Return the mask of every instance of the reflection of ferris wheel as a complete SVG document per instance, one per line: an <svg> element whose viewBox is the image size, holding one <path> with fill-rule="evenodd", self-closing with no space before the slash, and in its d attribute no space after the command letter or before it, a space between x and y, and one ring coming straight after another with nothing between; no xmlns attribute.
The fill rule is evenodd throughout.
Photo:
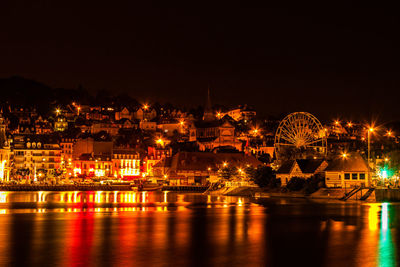
<svg viewBox="0 0 400 267"><path fill-rule="evenodd" d="M311 114L306 112L295 112L297 113L292 113L285 117L279 124L275 137L275 147L276 155L278 159L284 156L292 156L298 152L319 154L320 156L326 154L327 148L326 132L317 118Z"/></svg>

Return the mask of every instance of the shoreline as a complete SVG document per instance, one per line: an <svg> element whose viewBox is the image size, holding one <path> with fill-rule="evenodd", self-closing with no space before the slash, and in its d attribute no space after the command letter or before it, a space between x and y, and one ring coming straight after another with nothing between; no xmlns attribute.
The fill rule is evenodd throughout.
<svg viewBox="0 0 400 267"><path fill-rule="evenodd" d="M368 191L368 188L362 189L357 193L345 200L340 200L343 196L351 190L338 188L321 188L315 192L310 194L301 191L293 192L281 192L276 189L271 189L267 190L262 188L246 187L242 187L231 191L225 194L222 194L216 191L211 193L214 195L240 196L245 197L252 197L257 199L278 198L290 198L294 199L298 198L307 199L334 200L343 202L350 201L348 202L358 201L367 203L374 202L382 202L376 200L375 192L371 193L365 200L361 200L362 196Z"/></svg>

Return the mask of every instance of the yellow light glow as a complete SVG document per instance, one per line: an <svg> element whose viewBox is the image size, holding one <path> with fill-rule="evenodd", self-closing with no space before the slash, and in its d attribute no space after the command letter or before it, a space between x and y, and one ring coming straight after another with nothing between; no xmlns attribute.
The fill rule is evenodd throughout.
<svg viewBox="0 0 400 267"><path fill-rule="evenodd" d="M146 104L144 104L143 107L144 110L146 110L150 107Z"/></svg>
<svg viewBox="0 0 400 267"><path fill-rule="evenodd" d="M371 127L367 130L370 132L374 132L375 129Z"/></svg>
<svg viewBox="0 0 400 267"><path fill-rule="evenodd" d="M164 140L160 138L156 140L156 143L161 145L162 147L164 144Z"/></svg>
<svg viewBox="0 0 400 267"><path fill-rule="evenodd" d="M228 165L227 162L223 162L223 166L226 167Z"/></svg>
<svg viewBox="0 0 400 267"><path fill-rule="evenodd" d="M353 125L350 121L347 125L348 127L352 127Z"/></svg>
<svg viewBox="0 0 400 267"><path fill-rule="evenodd" d="M341 157L342 155L342 159L343 157L344 159L348 157L347 153L342 153Z"/></svg>

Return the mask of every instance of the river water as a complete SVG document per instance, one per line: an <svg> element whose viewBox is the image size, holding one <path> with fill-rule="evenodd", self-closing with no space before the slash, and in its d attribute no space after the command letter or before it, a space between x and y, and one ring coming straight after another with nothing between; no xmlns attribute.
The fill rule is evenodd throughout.
<svg viewBox="0 0 400 267"><path fill-rule="evenodd" d="M0 266L186 266L396 266L399 261L399 231L400 205L387 203L370 204L312 201L297 199L266 199L260 205L242 197L222 197L197 194L178 194L170 192L0 192Z"/></svg>

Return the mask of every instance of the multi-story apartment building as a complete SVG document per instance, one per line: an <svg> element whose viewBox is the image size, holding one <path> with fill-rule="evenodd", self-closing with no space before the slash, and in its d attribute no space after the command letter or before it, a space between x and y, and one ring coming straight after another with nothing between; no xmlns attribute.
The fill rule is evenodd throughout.
<svg viewBox="0 0 400 267"><path fill-rule="evenodd" d="M140 164L139 153L133 149L125 148L118 148L113 150L113 157L112 157L114 177L129 180L140 176Z"/></svg>
<svg viewBox="0 0 400 267"><path fill-rule="evenodd" d="M56 176L58 171L60 171L61 163L61 149L57 140L52 135L15 135L13 139L14 165L16 172L28 179L40 180L47 177L50 178Z"/></svg>

